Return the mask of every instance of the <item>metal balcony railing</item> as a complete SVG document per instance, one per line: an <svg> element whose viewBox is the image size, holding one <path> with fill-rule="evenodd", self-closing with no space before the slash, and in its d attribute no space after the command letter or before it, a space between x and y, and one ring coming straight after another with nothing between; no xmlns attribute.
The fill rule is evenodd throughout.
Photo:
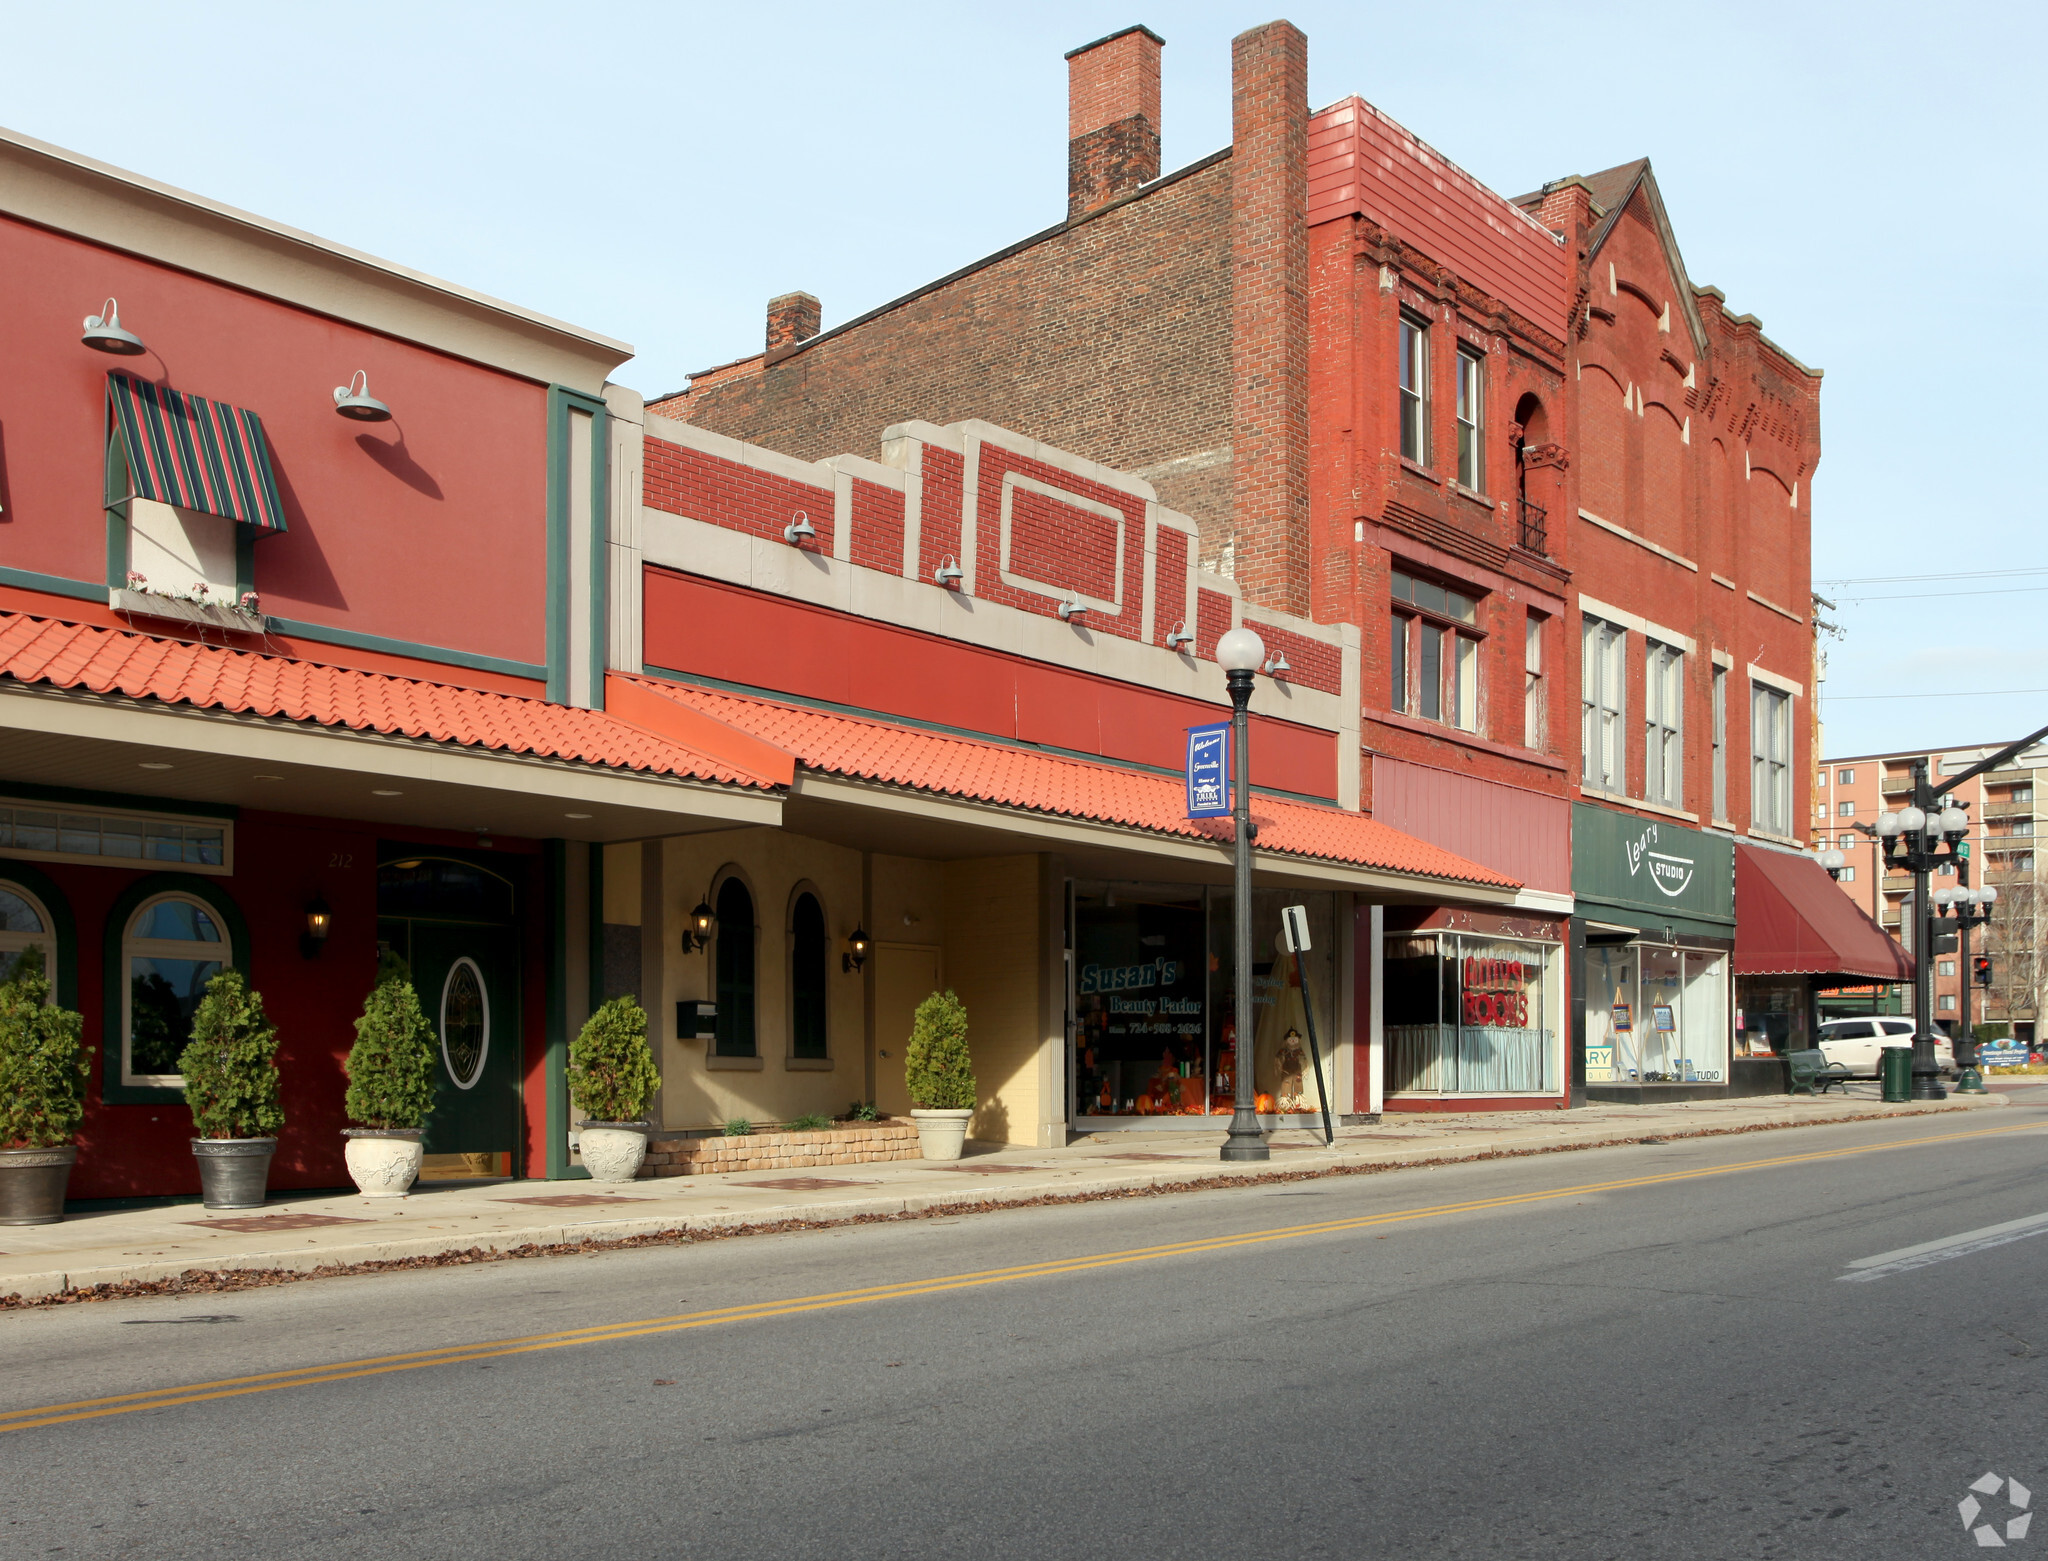
<svg viewBox="0 0 2048 1561"><path fill-rule="evenodd" d="M1524 496L1520 500L1520 546L1527 551L1547 556L1548 552L1547 535L1547 509Z"/></svg>
<svg viewBox="0 0 2048 1561"><path fill-rule="evenodd" d="M1912 782L1911 775L1886 775L1881 779L1880 788L1882 794L1889 796L1912 792Z"/></svg>

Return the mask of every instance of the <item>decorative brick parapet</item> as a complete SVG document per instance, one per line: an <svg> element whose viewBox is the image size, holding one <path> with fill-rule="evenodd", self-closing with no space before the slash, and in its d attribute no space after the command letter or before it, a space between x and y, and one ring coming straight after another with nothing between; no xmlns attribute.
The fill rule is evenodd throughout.
<svg viewBox="0 0 2048 1561"><path fill-rule="evenodd" d="M852 1124L815 1132L766 1132L742 1136L681 1137L651 1138L640 1178L850 1165L922 1158L915 1125L907 1120L887 1119L873 1123Z"/></svg>

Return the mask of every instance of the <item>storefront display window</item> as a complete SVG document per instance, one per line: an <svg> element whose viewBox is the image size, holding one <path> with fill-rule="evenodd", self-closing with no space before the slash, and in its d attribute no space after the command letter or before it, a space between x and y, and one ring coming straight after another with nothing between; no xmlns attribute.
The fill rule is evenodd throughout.
<svg viewBox="0 0 2048 1561"><path fill-rule="evenodd" d="M1561 1087L1556 1031L1549 1018L1550 970L1556 946L1522 940L1444 932L1403 933L1385 940L1383 968L1383 1015L1388 1093L1556 1093Z"/></svg>
<svg viewBox="0 0 2048 1561"><path fill-rule="evenodd" d="M1235 995L1232 983L1232 896L1226 891L1121 884L1076 886L1073 903L1074 1108L1080 1117L1229 1115L1235 1098ZM1262 1115L1313 1113L1321 1106L1307 1044L1306 1002L1314 1002L1326 1085L1334 1091L1335 903L1332 894L1257 890L1253 900L1255 1104ZM1300 959L1279 950L1280 909L1295 903L1309 908L1312 951Z"/></svg>
<svg viewBox="0 0 2048 1561"><path fill-rule="evenodd" d="M1812 1001L1811 984L1805 976L1774 977L1742 976L1737 981L1738 1054L1755 1056L1782 1055L1789 1051L1810 1049L1814 1044L1811 1017Z"/></svg>
<svg viewBox="0 0 2048 1561"><path fill-rule="evenodd" d="M1626 945L1594 945L1586 948L1585 1041L1588 1083L1669 1084L1721 1084L1727 1082L1726 955L1713 951L1689 950L1637 942Z"/></svg>

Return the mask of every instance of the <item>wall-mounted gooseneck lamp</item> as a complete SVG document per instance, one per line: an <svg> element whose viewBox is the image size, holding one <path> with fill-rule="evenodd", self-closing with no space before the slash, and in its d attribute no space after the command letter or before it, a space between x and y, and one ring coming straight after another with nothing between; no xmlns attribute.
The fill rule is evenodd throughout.
<svg viewBox="0 0 2048 1561"><path fill-rule="evenodd" d="M955 557L948 554L934 570L934 582L947 589L958 589L965 573L959 566Z"/></svg>
<svg viewBox="0 0 2048 1561"><path fill-rule="evenodd" d="M1195 637L1192 632L1187 631L1184 620L1175 625L1166 638L1167 648L1171 651L1179 651L1194 643Z"/></svg>
<svg viewBox="0 0 2048 1561"><path fill-rule="evenodd" d="M701 901L689 915L682 936L683 952L690 953L700 951L708 945L715 923L715 914L709 904Z"/></svg>
<svg viewBox="0 0 2048 1561"><path fill-rule="evenodd" d="M1277 650L1263 664L1262 670L1275 679L1284 681L1284 675L1292 670L1282 651Z"/></svg>
<svg viewBox="0 0 2048 1561"><path fill-rule="evenodd" d="M791 523L784 528L785 539L790 545L801 547L805 541L815 540L817 533L806 512L798 511L793 516Z"/></svg>
<svg viewBox="0 0 2048 1561"><path fill-rule="evenodd" d="M862 969L870 948L870 940L864 929L857 926L854 932L847 938L845 951L842 956L842 968L845 973L857 973Z"/></svg>
<svg viewBox="0 0 2048 1561"><path fill-rule="evenodd" d="M322 895L317 892L305 907L306 929L299 940L303 958L317 958L324 948L331 929L332 911Z"/></svg>
<svg viewBox="0 0 2048 1561"><path fill-rule="evenodd" d="M393 414L388 405L368 394L366 371L358 370L347 385L334 388L333 397L337 413L348 419L364 422L378 422L391 421Z"/></svg>
<svg viewBox="0 0 2048 1561"><path fill-rule="evenodd" d="M105 300L101 314L87 316L83 322L84 333L81 338L82 344L94 350L114 355L135 356L144 354L148 349L139 337L122 327L119 320L117 301L111 297Z"/></svg>
<svg viewBox="0 0 2048 1561"><path fill-rule="evenodd" d="M1090 610L1087 604L1069 600L1059 604L1057 609L1058 615L1063 621L1074 623Z"/></svg>

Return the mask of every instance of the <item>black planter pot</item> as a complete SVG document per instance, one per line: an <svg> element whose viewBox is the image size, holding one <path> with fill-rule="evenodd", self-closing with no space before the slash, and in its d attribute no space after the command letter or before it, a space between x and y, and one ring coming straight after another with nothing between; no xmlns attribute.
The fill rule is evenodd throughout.
<svg viewBox="0 0 2048 1561"><path fill-rule="evenodd" d="M78 1153L76 1145L67 1144L43 1148L0 1149L0 1226L37 1225L62 1221L68 1177Z"/></svg>
<svg viewBox="0 0 2048 1561"><path fill-rule="evenodd" d="M261 1208L266 1198L268 1168L278 1142L275 1137L244 1139L195 1139L191 1141L200 1174L204 1208L210 1209Z"/></svg>

